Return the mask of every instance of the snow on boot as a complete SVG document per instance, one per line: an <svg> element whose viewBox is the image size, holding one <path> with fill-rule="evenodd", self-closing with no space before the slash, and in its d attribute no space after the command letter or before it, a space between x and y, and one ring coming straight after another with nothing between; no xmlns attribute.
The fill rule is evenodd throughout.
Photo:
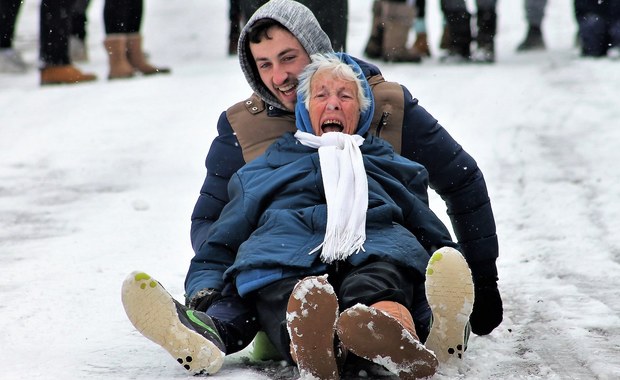
<svg viewBox="0 0 620 380"><path fill-rule="evenodd" d="M433 254L428 264L426 274L426 296L432 312L432 323L428 338L425 343L426 347L434 352L441 364L454 359L463 359L463 355L466 348L469 328L468 324L474 301L474 288L470 268L460 252L450 247L443 247Z"/></svg>
<svg viewBox="0 0 620 380"><path fill-rule="evenodd" d="M291 354L298 367L302 379L339 379L339 372L336 359L335 338L335 327L338 314L338 302L333 289L327 280L327 276L311 276L303 279L295 286L288 302L286 317L288 333L291 339Z"/></svg>
<svg viewBox="0 0 620 380"><path fill-rule="evenodd" d="M358 304L344 311L338 319L337 330L338 336L345 348L356 355L383 366L391 372L398 375L400 379L417 379L428 378L435 374L438 362L434 354L426 348L417 338L410 313L402 305L389 301L383 301L370 307L362 304Z"/></svg>
<svg viewBox="0 0 620 380"><path fill-rule="evenodd" d="M225 345L219 336L211 318L204 313L187 308L173 299L160 283L145 273L136 271L130 274L122 284L122 302L129 320L142 335L164 348L187 370L194 374L212 374L218 372L223 363L225 354Z"/></svg>

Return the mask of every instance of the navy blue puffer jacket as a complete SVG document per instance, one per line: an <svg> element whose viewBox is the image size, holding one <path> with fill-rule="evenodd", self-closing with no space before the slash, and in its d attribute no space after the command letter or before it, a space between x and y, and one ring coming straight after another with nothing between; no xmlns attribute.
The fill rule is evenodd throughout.
<svg viewBox="0 0 620 380"><path fill-rule="evenodd" d="M320 260L320 252L308 254L323 242L327 218L325 198L317 150L301 145L290 132L274 143L265 154L243 167L231 178L229 188L231 198L217 222L213 224L205 244L192 261L187 279L186 288L189 297L205 288L222 289L224 281L234 280L241 296L285 277L325 273L326 265ZM446 228L428 206L427 192L428 174L424 167L395 154L391 146L382 139L369 136L361 147L368 178L369 192L365 249L347 259L352 265L359 265L369 260L383 260L399 264L419 273L422 280L430 253L441 246L455 246Z"/></svg>

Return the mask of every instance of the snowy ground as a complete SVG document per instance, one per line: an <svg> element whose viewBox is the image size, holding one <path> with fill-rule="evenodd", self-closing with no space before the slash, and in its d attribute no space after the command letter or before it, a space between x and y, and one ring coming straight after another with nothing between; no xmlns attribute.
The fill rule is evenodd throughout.
<svg viewBox="0 0 620 380"><path fill-rule="evenodd" d="M0 340L0 379L169 379L189 376L166 352L137 333L127 319L120 302L120 286L125 276L136 268L157 277L175 297L182 298L184 275L192 253L189 241L189 217L204 176L203 162L221 110L250 94L235 58L226 56L227 2L223 0L147 1L144 29L145 43L153 62L172 66L171 76L67 86L40 88L36 69L24 75L0 74ZM417 98L476 157L485 174L496 215L501 249L499 265L505 308L504 323L489 336L472 338L462 368L444 368L436 378L509 379L620 379L620 238L616 231L620 223L620 149L620 61L581 59L573 45L576 30L569 0L550 0L544 26L549 50L544 53L518 55L513 51L526 30L520 1L499 1L498 63L487 66L441 66L434 57L420 65L378 63L387 78L405 83ZM102 0L92 0L89 46L92 61L81 66L105 79L107 67L102 46ZM16 45L35 66L39 2L26 2L20 16ZM350 1L349 53L360 56L368 34L371 0ZM244 353L229 358L214 379L268 378L242 365ZM436 2L428 5L429 28L434 49L440 34L440 18ZM433 205L440 213L444 208L435 198Z"/></svg>

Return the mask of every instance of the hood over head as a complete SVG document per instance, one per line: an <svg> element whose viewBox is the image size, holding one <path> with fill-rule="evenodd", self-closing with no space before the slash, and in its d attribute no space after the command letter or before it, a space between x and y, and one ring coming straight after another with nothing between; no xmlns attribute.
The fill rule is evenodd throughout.
<svg viewBox="0 0 620 380"><path fill-rule="evenodd" d="M367 108L361 112L357 128L355 133L363 137L368 131L370 127L374 113L374 97L370 86L362 70L356 61L349 55L345 53L332 53L340 59L340 61L345 63L352 67L354 71L361 83L365 96L369 100L369 104ZM297 129L303 132L314 134L311 123L309 113L305 105L305 99L302 93L298 91L297 98L297 102L295 107L296 123Z"/></svg>
<svg viewBox="0 0 620 380"><path fill-rule="evenodd" d="M247 22L240 34L238 49L238 54L240 65L248 83L254 92L260 96L265 102L283 110L287 109L268 89L261 80L249 48L248 33L256 22L262 19L272 19L281 24L296 37L309 56L316 53L332 53L333 49L329 37L321 28L319 23L313 13L305 6L293 0L271 0L257 10Z"/></svg>

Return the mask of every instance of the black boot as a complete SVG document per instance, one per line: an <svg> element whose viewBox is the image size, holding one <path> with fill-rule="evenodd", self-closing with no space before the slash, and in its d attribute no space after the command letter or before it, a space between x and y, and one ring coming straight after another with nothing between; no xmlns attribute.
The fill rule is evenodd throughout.
<svg viewBox="0 0 620 380"><path fill-rule="evenodd" d="M444 14L449 31L448 50L448 55L441 58L442 62L466 62L471 60L471 52L470 47L472 40L471 27L470 23L471 19L471 15L466 11L459 11L457 12L445 12Z"/></svg>
<svg viewBox="0 0 620 380"><path fill-rule="evenodd" d="M474 61L484 63L491 63L495 61L494 40L497 27L497 12L493 9L488 10L479 10L477 14L477 21L478 33L476 38L477 44L477 49L472 58Z"/></svg>
<svg viewBox="0 0 620 380"><path fill-rule="evenodd" d="M534 26L530 25L527 32L525 39L518 45L517 50L518 52L540 50L545 50L546 48L543 38L542 33L540 26Z"/></svg>

